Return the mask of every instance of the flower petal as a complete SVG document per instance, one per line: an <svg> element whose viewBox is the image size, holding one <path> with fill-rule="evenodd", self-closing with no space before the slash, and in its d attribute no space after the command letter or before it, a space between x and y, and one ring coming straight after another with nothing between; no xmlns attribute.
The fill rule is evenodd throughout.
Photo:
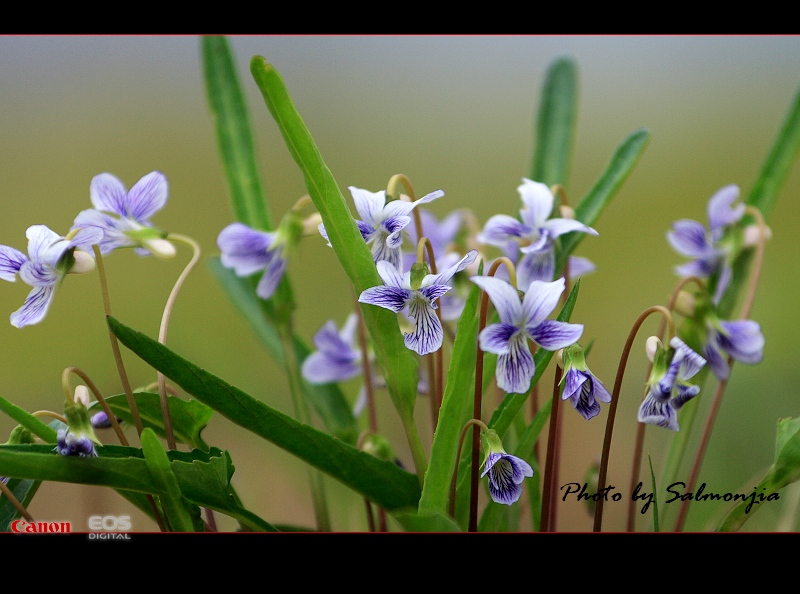
<svg viewBox="0 0 800 594"><path fill-rule="evenodd" d="M763 351L765 340L758 323L750 320L741 320L737 321L724 321L720 322L724 332L717 335L717 345L737 361L749 364L758 364L763 358Z"/></svg>
<svg viewBox="0 0 800 594"><path fill-rule="evenodd" d="M742 202L734 208L733 203L739 198L740 190L738 186L734 184L730 184L717 191L710 199L708 203L707 211L710 229L715 234L724 227L732 225L736 223L744 216L746 205Z"/></svg>
<svg viewBox="0 0 800 594"><path fill-rule="evenodd" d="M24 263L28 261L28 257L20 251L14 248L8 246L0 245L0 279L12 282L16 282L16 274Z"/></svg>
<svg viewBox="0 0 800 594"><path fill-rule="evenodd" d="M219 234L217 240L217 245L221 252L221 262L223 266L233 269L238 276L247 276L264 269L268 266L273 257L267 252L274 240L274 234L254 229L239 222L234 222L223 229Z"/></svg>
<svg viewBox="0 0 800 594"><path fill-rule="evenodd" d="M528 332L531 338L540 346L550 351L555 351L573 344L579 340L583 332L584 328L583 324L574 324L552 320L546 320L535 327L528 327Z"/></svg>
<svg viewBox="0 0 800 594"><path fill-rule="evenodd" d="M366 190L357 188L353 186L349 186L355 207L362 220L367 223L374 229L379 225L383 218L383 212L386 199L384 190L374 193Z"/></svg>
<svg viewBox="0 0 800 594"><path fill-rule="evenodd" d="M685 256L694 258L705 256L711 248L706 236L706 229L703 224L693 220L684 219L673 223L673 231L667 232L667 238L672 247L679 253Z"/></svg>
<svg viewBox="0 0 800 594"><path fill-rule="evenodd" d="M505 324L509 324L516 327L521 327L524 321L523 312L523 307L517 290L507 281L488 276L474 276L469 279L481 288L489 297L497 311L500 321Z"/></svg>
<svg viewBox="0 0 800 594"><path fill-rule="evenodd" d="M256 294L263 299L267 300L271 297L284 275L286 268L286 261L282 256L282 250L278 249L267 252L269 259L263 275L260 280L256 288Z"/></svg>
<svg viewBox="0 0 800 594"><path fill-rule="evenodd" d="M709 331L708 341L703 347L703 354L711 370L720 381L729 378L730 368L727 362L719 350L716 338L716 332Z"/></svg>
<svg viewBox="0 0 800 594"><path fill-rule="evenodd" d="M652 397L652 393L648 393L647 397L643 400L638 412L638 421L644 423L664 427L675 431L679 430L676 413L668 401Z"/></svg>
<svg viewBox="0 0 800 594"><path fill-rule="evenodd" d="M479 335L479 344L482 351L497 354L505 354L509 352L510 348L509 344L511 339L520 329L510 324L500 323L494 323L484 328Z"/></svg>
<svg viewBox="0 0 800 594"><path fill-rule="evenodd" d="M533 181L523 177L523 183L517 188L524 206L520 211L522 220L530 227L536 229L540 228L543 224L550 216L553 210L554 197L549 187L542 183Z"/></svg>
<svg viewBox="0 0 800 594"><path fill-rule="evenodd" d="M344 381L352 378L362 373L360 358L350 359L332 357L329 353L319 351L309 354L303 362L301 369L303 377L309 382L313 384L317 384Z"/></svg>
<svg viewBox="0 0 800 594"><path fill-rule="evenodd" d="M112 212L122 216L129 216L125 207L127 199L127 190L123 183L115 176L109 173L102 173L93 177L90 184L90 196L91 202L95 209Z"/></svg>
<svg viewBox="0 0 800 594"><path fill-rule="evenodd" d="M464 257L444 271L435 275L426 275L421 284L422 287L433 285L440 285L448 283L453 276L458 272L462 271L474 262L478 254L477 250L470 250Z"/></svg>
<svg viewBox="0 0 800 594"><path fill-rule="evenodd" d="M54 284L35 287L28 295L22 307L10 315L10 319L11 325L20 328L38 323L44 319L50 306L55 288Z"/></svg>
<svg viewBox="0 0 800 594"><path fill-rule="evenodd" d="M556 218L545 221L541 226L542 229L546 229L550 232L550 236L554 238L569 232L578 231L597 236L599 233L594 229L575 219Z"/></svg>
<svg viewBox="0 0 800 594"><path fill-rule="evenodd" d="M363 291L359 297L359 302L378 306L392 311L398 313L405 307L406 303L410 296L411 291L400 287L392 286L376 286Z"/></svg>
<svg viewBox="0 0 800 594"><path fill-rule="evenodd" d="M535 372L535 363L528 347L526 338L523 333L519 332L512 337L508 344L509 349L507 353L499 355L496 364L496 380L498 387L508 393L524 393L529 389L531 380Z"/></svg>
<svg viewBox="0 0 800 594"><path fill-rule="evenodd" d="M522 305L525 317L524 323L529 329L537 326L549 316L557 306L559 298L565 288L565 280L563 277L551 282L532 281L525 293Z"/></svg>
<svg viewBox="0 0 800 594"><path fill-rule="evenodd" d="M590 273L596 271L596 265L586 258L577 256L570 256L568 260L569 266L569 275L573 280Z"/></svg>
<svg viewBox="0 0 800 594"><path fill-rule="evenodd" d="M531 233L531 228L525 225L516 218L503 214L493 216L487 220L481 233L478 234L477 240L484 244L502 247L507 243L516 239L524 237Z"/></svg>
<svg viewBox="0 0 800 594"><path fill-rule="evenodd" d="M164 174L159 171L153 171L140 179L127 194L125 216L132 218L141 223L147 222L150 217L166 205L168 194L168 183Z"/></svg>
<svg viewBox="0 0 800 594"><path fill-rule="evenodd" d="M408 315L414 319L415 329L413 333L404 333L404 342L406 347L422 355L437 351L442 346L444 331L432 306L428 300L418 295L408 302Z"/></svg>
<svg viewBox="0 0 800 594"><path fill-rule="evenodd" d="M376 267L379 275L387 287L406 288L404 284L404 277L397 268L388 261L383 260L377 262Z"/></svg>
<svg viewBox="0 0 800 594"><path fill-rule="evenodd" d="M538 251L525 253L522 259L517 263L517 271L518 285L520 289L527 292L532 282L536 281L543 282L551 282L555 272L555 255L551 244L549 247Z"/></svg>

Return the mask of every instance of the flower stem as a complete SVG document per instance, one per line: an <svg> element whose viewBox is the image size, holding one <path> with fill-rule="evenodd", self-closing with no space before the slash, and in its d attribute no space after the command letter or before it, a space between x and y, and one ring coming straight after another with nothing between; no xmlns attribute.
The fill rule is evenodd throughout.
<svg viewBox="0 0 800 594"><path fill-rule="evenodd" d="M130 385L121 355L117 338L109 327L109 335L113 354L118 371L138 435L140 436L144 428L138 409L138 407ZM104 305L105 316L109 318L112 314L107 279L105 272L103 257L98 245L93 245L93 249L97 265L100 281Z"/></svg>
<svg viewBox="0 0 800 594"><path fill-rule="evenodd" d="M160 344L166 344L166 340L169 321L178 293L188 275L199 259L200 255L200 246L192 239L182 235L170 233L166 239L189 246L192 250L192 258L178 278L169 296L163 312L158 339ZM158 371L158 384L164 428L168 447L172 449L177 449L168 403L165 375Z"/></svg>
<svg viewBox="0 0 800 594"><path fill-rule="evenodd" d="M477 513L478 493L480 434L477 424L473 430L472 442L469 520L468 531L473 532L477 531ZM473 406L473 419L481 420L482 416L482 400L483 366L484 360L483 353L478 343L477 348ZM508 270L511 284L516 289L516 276L514 264L506 257L499 257L491 265L486 276L493 276L500 264L504 264ZM486 325L489 299L488 295L484 290L481 297L478 333L482 332Z"/></svg>
<svg viewBox="0 0 800 594"><path fill-rule="evenodd" d="M552 509L555 497L555 484L557 484L557 472L556 453L559 447L560 409L560 394L559 385L562 374L561 366L556 366L555 372L547 451L544 476L544 481L542 489L542 507L540 525L540 531L545 532L555 531L555 518Z"/></svg>
<svg viewBox="0 0 800 594"><path fill-rule="evenodd" d="M687 492L693 492L713 428L732 370L734 361L732 357L728 357L729 377L720 381L715 392L698 449L695 456L690 476L687 483ZM746 211L756 218L760 232L756 250L755 261L751 272L747 293L740 314L740 319L747 319L751 312L761 272L767 235L766 225L760 210L748 205ZM675 526L674 531L678 532L682 530L688 511L689 500L682 500Z"/></svg>
<svg viewBox="0 0 800 594"><path fill-rule="evenodd" d="M294 347L293 334L290 320L277 324L283 347L287 374L295 413L297 420L304 424L310 425L310 412L303 394L302 383L299 366ZM309 478L316 521L318 531L329 532L331 528L324 487L323 476L319 470L308 467Z"/></svg>
<svg viewBox="0 0 800 594"><path fill-rule="evenodd" d="M364 498L365 507L368 525L370 532L388 532L386 512L383 508L378 507L379 525L376 529L374 517L372 511L372 505L368 498ZM357 442L357 449L361 451L362 449L364 439L371 434L376 432L372 431L362 431Z"/></svg>
<svg viewBox="0 0 800 594"><path fill-rule="evenodd" d="M103 410L106 414L121 444L125 446L129 444L117 420L116 416L111 410L105 399L100 392L97 387L87 374L77 367L71 366L65 369L62 374L62 385L68 398L72 398L72 393L70 390L68 380L69 374L73 373L82 379L87 386L92 392Z"/></svg>
<svg viewBox="0 0 800 594"><path fill-rule="evenodd" d="M626 365L631 350L632 344L641 325L650 314L658 312L662 314L668 323L670 340L675 334L675 325L670 311L662 306L652 306L640 314L630 331L621 355L609 408L600 466L597 492L599 493L605 489L608 464L614 421L619 400L620 391ZM597 503L595 509L593 532L601 532L604 499L602 496Z"/></svg>
<svg viewBox="0 0 800 594"><path fill-rule="evenodd" d="M637 427L632 466L629 492L633 493L637 485L640 472L645 430L647 425L643 423L638 423ZM666 307L671 311L674 309L679 293L683 287L690 282L694 282L698 284L703 291L705 288L705 284L703 280L695 276L690 276L682 279L678 282L672 292ZM636 503L632 497L628 504L626 531L631 532L635 531L635 507ZM662 318L656 336L661 339L666 327L667 318ZM653 364L651 361L646 372L646 378L648 378L652 370Z"/></svg>
<svg viewBox="0 0 800 594"><path fill-rule="evenodd" d="M455 506L457 479L458 467L464 440L467 431L470 426L475 426L477 430L483 429L484 431L488 431L488 427L481 421L477 419L470 419L465 424L462 429L459 440L458 448L456 454L456 462L451 482L448 513L451 517L455 517Z"/></svg>
<svg viewBox="0 0 800 594"><path fill-rule="evenodd" d="M357 296L353 293L355 304L355 310L358 316L358 339L361 352L362 365L364 373L364 383L366 395L370 431L377 433L378 427L377 413L374 394L374 386L372 380L372 372L367 350L368 346L366 327L362 311L358 303Z"/></svg>
<svg viewBox="0 0 800 594"><path fill-rule="evenodd" d="M15 496L3 480L0 480L0 491L8 500L26 521L33 523L34 519L28 511Z"/></svg>

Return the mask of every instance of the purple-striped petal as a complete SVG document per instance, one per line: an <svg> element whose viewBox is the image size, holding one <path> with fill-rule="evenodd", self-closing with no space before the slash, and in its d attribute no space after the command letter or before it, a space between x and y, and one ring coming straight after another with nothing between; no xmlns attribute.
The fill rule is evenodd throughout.
<svg viewBox="0 0 800 594"><path fill-rule="evenodd" d="M530 227L536 229L542 227L543 223L549 218L553 211L554 197L549 187L542 183L523 178L523 183L517 188L524 206L520 211L521 217L524 223Z"/></svg>
<svg viewBox="0 0 800 594"><path fill-rule="evenodd" d="M444 196L444 192L441 190L436 190L436 191L429 193L413 202L409 202L404 200L394 200L390 202L383 208L383 217L390 217L400 215L408 216L412 212L414 208L423 204L429 203L438 198Z"/></svg>
<svg viewBox="0 0 800 594"><path fill-rule="evenodd" d="M430 285L438 285L448 283L455 274L465 269L474 262L478 254L477 250L470 250L464 257L444 271L435 275L426 275L421 284L424 287Z"/></svg>
<svg viewBox="0 0 800 594"><path fill-rule="evenodd" d="M713 234L715 234L724 227L737 223L744 215L746 207L744 203L741 203L735 207L732 207L733 203L739 198L740 190L737 185L731 184L720 189L712 196L708 203L707 211L710 228Z"/></svg>
<svg viewBox="0 0 800 594"><path fill-rule="evenodd" d="M568 232L578 231L597 236L598 232L592 228L575 219L556 218L545 221L540 228L548 230L552 239Z"/></svg>
<svg viewBox="0 0 800 594"><path fill-rule="evenodd" d="M695 258L707 255L711 248L706 236L706 229L703 224L693 220L684 219L673 223L673 231L667 232L667 238L672 247L679 253L685 256Z"/></svg>
<svg viewBox="0 0 800 594"><path fill-rule="evenodd" d="M28 257L17 249L8 246L0 245L0 279L12 282L16 282L16 274L24 263L28 261Z"/></svg>
<svg viewBox="0 0 800 594"><path fill-rule="evenodd" d="M238 276L248 276L267 267L273 258L268 252L268 248L273 244L275 234L253 229L241 223L234 222L223 229L218 235L217 244L221 252L221 262L223 266L233 269Z"/></svg>
<svg viewBox="0 0 800 594"><path fill-rule="evenodd" d="M487 458L482 476L489 475L489 489L492 500L498 504L511 505L520 499L522 490L521 484L524 478L533 476L533 469L528 463L521 459L507 454L490 454Z"/></svg>
<svg viewBox="0 0 800 594"><path fill-rule="evenodd" d="M563 292L565 288L565 279L563 278L550 282L532 281L525 293L522 305L524 313L524 324L530 329L536 327L550 315L556 307L560 296Z"/></svg>
<svg viewBox="0 0 800 594"><path fill-rule="evenodd" d="M51 284L35 287L28 295L22 307L10 315L10 319L11 325L20 328L30 325L39 323L46 315L51 303L55 288L55 284Z"/></svg>
<svg viewBox="0 0 800 594"><path fill-rule="evenodd" d="M479 335L479 341L482 351L497 354L507 354L510 350L510 342L513 336L521 330L511 324L499 323L494 323L484 328Z"/></svg>
<svg viewBox="0 0 800 594"><path fill-rule="evenodd" d="M474 276L469 279L481 288L489 297L497 311L499 319L505 324L509 324L516 327L522 325L524 321L523 307L517 290L512 287L508 282L500 279L488 276Z"/></svg>
<svg viewBox="0 0 800 594"><path fill-rule="evenodd" d="M526 253L517 265L517 275L519 288L527 293L532 282L552 282L555 271L555 255L551 246L550 248L536 252Z"/></svg>
<svg viewBox="0 0 800 594"><path fill-rule="evenodd" d="M442 345L444 333L434 309L429 301L417 295L408 302L408 315L414 319L415 329L413 333L404 333L404 340L405 346L421 355L425 355L439 349Z"/></svg>
<svg viewBox="0 0 800 594"><path fill-rule="evenodd" d="M127 190L123 183L115 176L109 173L102 173L93 177L90 186L90 196L91 202L95 209L112 212L122 216L128 216L125 206L127 199Z"/></svg>
<svg viewBox="0 0 800 594"><path fill-rule="evenodd" d="M687 402L692 398L698 395L700 391L700 387L696 385L691 385L679 383L675 385L675 394L670 402L671 406L677 411Z"/></svg>
<svg viewBox="0 0 800 594"><path fill-rule="evenodd" d="M158 171L153 171L140 179L127 194L125 216L141 223L147 222L153 214L163 208L166 203L168 195L168 184L165 175Z"/></svg>
<svg viewBox="0 0 800 594"><path fill-rule="evenodd" d="M379 275L387 287L394 287L398 288L409 289L410 285L406 286L404 282L404 277L394 265L387 261L383 260L377 262L376 267Z"/></svg>
<svg viewBox="0 0 800 594"><path fill-rule="evenodd" d="M529 389L531 380L535 372L534 360L528 347L526 338L523 332L518 332L508 343L509 351L498 356L496 367L496 380L498 387L508 393L524 393Z"/></svg>
<svg viewBox="0 0 800 594"><path fill-rule="evenodd" d="M742 320L738 321L725 321L719 322L725 332L717 334L717 345L737 361L749 364L758 364L763 358L763 351L765 340L759 324L750 320Z"/></svg>
<svg viewBox="0 0 800 594"><path fill-rule="evenodd" d="M550 351L555 351L573 344L579 340L583 332L584 328L583 324L574 324L552 320L546 320L535 327L528 327L527 331L532 339L540 346Z"/></svg>
<svg viewBox="0 0 800 594"><path fill-rule="evenodd" d="M685 380L689 379L695 375L706 365L707 361L677 337L673 337L670 342L670 346L676 350L676 357L681 356L680 366L679 377Z"/></svg>
<svg viewBox="0 0 800 594"><path fill-rule="evenodd" d="M356 210L363 221L369 224L373 229L377 227L383 218L383 211L386 200L385 195L385 191L371 192L351 186L349 186Z"/></svg>
<svg viewBox="0 0 800 594"><path fill-rule="evenodd" d="M410 297L411 291L400 287L390 286L378 286L369 288L362 292L359 298L359 302L378 306L392 311L398 314L405 306L407 301Z"/></svg>
<svg viewBox="0 0 800 594"><path fill-rule="evenodd" d="M679 426L676 413L668 400L661 400L652 396L652 393L648 393L648 396L643 400L638 412L638 421L644 423L664 427L675 431L679 431Z"/></svg>
<svg viewBox="0 0 800 594"><path fill-rule="evenodd" d="M482 232L478 234L478 241L484 244L502 247L507 243L515 239L525 237L531 233L531 228L525 225L515 218L508 215L501 214L492 216L485 224Z"/></svg>

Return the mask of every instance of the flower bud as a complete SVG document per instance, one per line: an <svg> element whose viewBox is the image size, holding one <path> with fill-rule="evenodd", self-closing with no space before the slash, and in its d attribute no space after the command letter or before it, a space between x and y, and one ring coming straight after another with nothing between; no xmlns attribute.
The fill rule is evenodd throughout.
<svg viewBox="0 0 800 594"><path fill-rule="evenodd" d="M650 336L646 342L646 353L648 358L651 362L655 362L654 361L655 354L658 349L662 347L662 342L658 337L654 336Z"/></svg>
<svg viewBox="0 0 800 594"><path fill-rule="evenodd" d="M680 290L676 299L674 310L684 316L690 318L694 317L696 308L696 302L694 296L686 291Z"/></svg>
<svg viewBox="0 0 800 594"><path fill-rule="evenodd" d="M95 269L95 260L91 255L83 251L76 249L73 254L74 261L68 273L73 274L82 274L90 272Z"/></svg>
<svg viewBox="0 0 800 594"><path fill-rule="evenodd" d="M569 219L575 219L575 212L573 208L568 205L563 204L559 206L559 211L562 218Z"/></svg>
<svg viewBox="0 0 800 594"><path fill-rule="evenodd" d="M761 231L759 225L752 224L754 225L748 225L744 230L744 237L743 241L745 247L755 247L760 241L760 237ZM772 235L771 229L765 225L765 240L771 239Z"/></svg>
<svg viewBox="0 0 800 594"><path fill-rule="evenodd" d="M88 408L90 404L90 397L88 388L84 385L77 385L74 391L73 398L74 403L82 403L84 407Z"/></svg>
<svg viewBox="0 0 800 594"><path fill-rule="evenodd" d="M148 250L156 257L163 260L168 260L174 258L176 254L176 250L173 244L169 240L157 238L155 239L148 239L143 242L143 246Z"/></svg>
<svg viewBox="0 0 800 594"><path fill-rule="evenodd" d="M306 217L303 221L303 236L315 236L319 234L318 228L322 221L321 216L319 212L315 212Z"/></svg>

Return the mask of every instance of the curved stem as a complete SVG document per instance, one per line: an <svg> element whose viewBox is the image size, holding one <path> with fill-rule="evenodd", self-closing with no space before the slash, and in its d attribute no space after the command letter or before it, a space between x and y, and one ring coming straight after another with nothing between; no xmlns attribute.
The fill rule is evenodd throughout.
<svg viewBox="0 0 800 594"><path fill-rule="evenodd" d="M643 423L638 423L637 426L631 474L629 493L633 493L637 485L640 471L645 431L647 425ZM690 276L682 279L676 284L671 294L666 307L671 311L674 309L679 293L688 283L693 282L699 285L700 289L705 291L705 282L697 276ZM632 497L628 503L626 531L632 533L635 529L635 502ZM656 336L661 340L666 327L667 318L662 318ZM651 361L644 376L648 378L652 370L653 364Z"/></svg>
<svg viewBox="0 0 800 594"><path fill-rule="evenodd" d="M68 424L67 419L61 415L52 411L46 410L40 410L32 413L32 416L38 417L43 416L49 417L60 421L66 425Z"/></svg>
<svg viewBox="0 0 800 594"><path fill-rule="evenodd" d="M163 312L158 338L159 344L166 344L166 340L169 321L178 293L188 275L200 258L200 246L192 239L182 235L170 233L166 239L189 246L192 250L192 257L178 278L169 296ZM165 375L158 371L158 384L164 428L168 447L173 450L177 448L168 404Z"/></svg>
<svg viewBox="0 0 800 594"><path fill-rule="evenodd" d="M481 421L477 419L470 419L465 424L462 429L456 454L456 462L451 481L448 513L451 517L455 517L455 507L456 491L458 467L464 440L467 431L470 426L474 425L478 430L483 429L484 431L488 431L488 427Z"/></svg>
<svg viewBox="0 0 800 594"><path fill-rule="evenodd" d="M556 366L555 370L551 412L544 480L542 491L542 508L540 526L540 532L549 532L554 530L554 520L552 510L555 490L557 466L556 461L556 452L558 448L558 438L560 419L560 397L559 384L562 374L561 366Z"/></svg>
<svg viewBox="0 0 800 594"><path fill-rule="evenodd" d="M630 331L622 352L610 403L599 471L598 488L597 493L602 492L606 486L607 470L615 416L619 401L620 390L625 369L633 341L641 325L650 314L658 312L664 316L669 326L669 335L671 339L675 334L675 328L674 321L669 310L662 306L652 306L640 314ZM600 497L595 509L593 532L601 532L604 497Z"/></svg>
<svg viewBox="0 0 800 594"><path fill-rule="evenodd" d="M727 378L720 381L715 392L698 449L693 464L690 476L687 483L687 491L693 491L697 480L710 437L732 369L734 361L732 357L728 357L729 374ZM740 315L740 319L747 319L752 309L763 263L764 252L767 235L766 225L760 210L748 205L746 211L756 218L759 229L759 238L756 248L755 261L752 268L747 291ZM682 500L674 530L678 532L682 530L688 512L689 500Z"/></svg>
<svg viewBox="0 0 800 594"><path fill-rule="evenodd" d="M116 416L111 410L109 406L97 387L87 374L77 367L71 366L65 369L62 374L62 385L66 391L70 393L68 379L69 374L73 373L82 379L93 394L106 414L116 434L118 439L122 445L128 446L129 444L117 420Z"/></svg>
<svg viewBox="0 0 800 594"><path fill-rule="evenodd" d="M137 430L137 434L140 436L144 428L141 419L138 408L122 359L117 338L109 327L109 333L113 355L133 419ZM98 245L93 245L93 249L97 265L100 280L106 318L112 315L106 274L105 273L103 257ZM157 518L159 514L155 514Z"/></svg>

